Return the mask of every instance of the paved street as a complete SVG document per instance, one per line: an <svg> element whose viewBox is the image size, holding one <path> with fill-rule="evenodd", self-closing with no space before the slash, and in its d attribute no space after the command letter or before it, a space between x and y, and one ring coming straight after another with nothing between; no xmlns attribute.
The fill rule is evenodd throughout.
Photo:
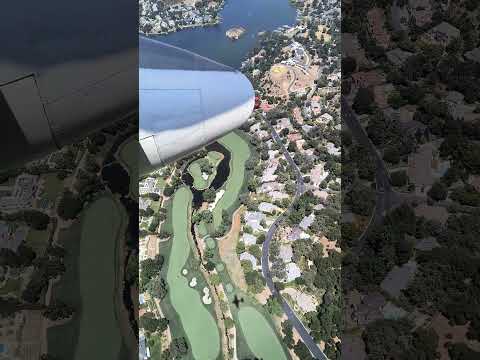
<svg viewBox="0 0 480 360"><path fill-rule="evenodd" d="M293 205L299 198L305 190L302 174L285 147L282 141L272 126L269 124L273 139L278 143L286 159L295 172L297 179L297 186L294 198L288 209L281 215L277 218L269 229L262 247L262 258L261 262L262 268L262 274L269 289L281 304L281 305L291 324L298 332L303 342L307 347L315 359L324 360L329 360L319 347L311 336L306 328L296 315L289 305L275 288L273 280L270 273L269 264L269 253L271 241L278 227L291 211Z"/></svg>
<svg viewBox="0 0 480 360"><path fill-rule="evenodd" d="M341 100L342 112L342 116L344 123L350 130L356 141L369 149L376 162L376 172L375 176L376 180L376 202L375 211L368 227L362 235L359 242L363 241L373 227L373 226L383 219L384 213L397 205L400 201L399 195L392 188L389 179L389 175L383 160L361 125L357 117L344 97L342 96Z"/></svg>

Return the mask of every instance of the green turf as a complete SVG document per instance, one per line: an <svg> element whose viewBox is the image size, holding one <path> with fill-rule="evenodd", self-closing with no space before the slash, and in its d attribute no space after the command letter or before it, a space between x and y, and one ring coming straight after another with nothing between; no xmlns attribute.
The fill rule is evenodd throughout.
<svg viewBox="0 0 480 360"><path fill-rule="evenodd" d="M122 162L127 166L130 176L130 191L134 198L138 198L139 194L138 177L138 164L139 144L137 136L132 136L124 142L120 148L119 153L119 157Z"/></svg>
<svg viewBox="0 0 480 360"><path fill-rule="evenodd" d="M219 201L213 211L213 223L216 230L219 227L222 221L222 210L232 210L234 206L238 201L245 179L245 164L251 154L249 146L245 139L240 136L235 132L231 132L220 139L219 142L229 150L231 154L230 165L230 173L223 187L225 193Z"/></svg>
<svg viewBox="0 0 480 360"><path fill-rule="evenodd" d="M209 161L212 166L213 166L213 170L211 174L205 180L202 176L200 165L200 159L196 160L190 164L188 168L188 172L190 173L194 180L193 186L199 190L203 190L209 187L216 175L216 169L218 165L222 158L222 154L218 153L219 152L209 151L206 157Z"/></svg>
<svg viewBox="0 0 480 360"><path fill-rule="evenodd" d="M220 341L218 329L215 321L213 317L202 302L201 298L197 290L190 288L187 280L181 273L185 265L190 254L190 230L188 214L191 212L192 191L182 186L174 195L172 206L173 219L173 236L168 265L167 277L167 281L169 285L169 297L171 302L179 316L186 335L190 343L193 355L195 359L200 359L211 360L216 359L220 351Z"/></svg>
<svg viewBox="0 0 480 360"><path fill-rule="evenodd" d="M164 178L160 177L158 177L157 180L156 185L160 190L163 194L164 187L165 189L166 182Z"/></svg>
<svg viewBox="0 0 480 360"><path fill-rule="evenodd" d="M249 347L257 357L264 359L286 360L288 359L279 340L274 331L262 314L253 307L249 306L243 306L238 312L238 316L241 328Z"/></svg>
<svg viewBox="0 0 480 360"><path fill-rule="evenodd" d="M218 263L217 262L216 269L219 272L224 271L225 267L224 263L220 263L222 262Z"/></svg>
<svg viewBox="0 0 480 360"><path fill-rule="evenodd" d="M62 188L62 182L60 181L55 173L49 173L42 175L42 176L44 180L44 183L42 187L42 191L41 198L44 199L48 200L49 202L54 203L55 202L58 195L58 193Z"/></svg>
<svg viewBox="0 0 480 360"><path fill-rule="evenodd" d="M74 226L60 236L67 251L66 266L67 270L59 284L54 287L54 297L74 306L77 310L72 320L62 325L56 326L48 329L49 353L64 359L80 360L87 359L118 359L122 348L122 336L117 322L114 301L116 294L116 278L118 247L117 241L125 229L122 225L124 215L111 197L104 197L97 200L85 210L80 226Z"/></svg>
<svg viewBox="0 0 480 360"><path fill-rule="evenodd" d="M208 248L213 249L217 246L216 245L215 240L214 241L211 237L207 237L209 238L205 238L207 239L205 240L208 247Z"/></svg>

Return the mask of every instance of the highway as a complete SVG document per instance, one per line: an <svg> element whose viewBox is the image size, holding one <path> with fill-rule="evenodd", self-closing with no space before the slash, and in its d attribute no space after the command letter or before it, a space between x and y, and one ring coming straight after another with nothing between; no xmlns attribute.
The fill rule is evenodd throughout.
<svg viewBox="0 0 480 360"><path fill-rule="evenodd" d="M267 122L272 134L272 138L276 141L288 162L295 172L297 180L296 192L293 200L288 209L276 219L269 229L262 247L262 256L261 263L263 276L269 289L277 299L281 305L291 324L298 332L303 342L307 347L311 353L314 359L323 360L329 360L311 336L306 328L296 315L290 306L276 289L270 272L269 263L269 257L270 245L276 231L285 218L289 215L294 204L305 191L305 187L302 174L290 155L274 128Z"/></svg>

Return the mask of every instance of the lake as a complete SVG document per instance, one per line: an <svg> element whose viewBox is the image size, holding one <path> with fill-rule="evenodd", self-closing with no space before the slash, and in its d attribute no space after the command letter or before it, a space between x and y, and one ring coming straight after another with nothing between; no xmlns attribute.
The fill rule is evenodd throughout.
<svg viewBox="0 0 480 360"><path fill-rule="evenodd" d="M221 17L221 23L215 26L190 28L165 35L152 35L152 37L162 41L194 52L222 63L238 69L250 51L257 43L258 33L264 31L272 31L284 25L294 25L296 20L296 8L290 4L288 0L226 0L224 8L220 13ZM244 27L248 31L238 40L233 41L226 37L225 33L229 29L237 26Z"/></svg>

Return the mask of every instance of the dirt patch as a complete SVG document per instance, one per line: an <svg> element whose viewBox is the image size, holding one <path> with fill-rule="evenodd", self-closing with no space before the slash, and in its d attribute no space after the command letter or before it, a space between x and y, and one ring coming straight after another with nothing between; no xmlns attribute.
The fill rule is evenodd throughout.
<svg viewBox="0 0 480 360"><path fill-rule="evenodd" d="M159 251L159 239L157 236L153 235L149 235L147 238L146 245L146 256L153 259L154 258L158 255Z"/></svg>
<svg viewBox="0 0 480 360"><path fill-rule="evenodd" d="M313 87L314 82L317 78L318 74L318 66L315 65L310 67L307 71L303 71L296 67L291 67L291 69L295 74L295 79L293 83L290 88L290 92L300 92L305 91L306 88Z"/></svg>
<svg viewBox="0 0 480 360"><path fill-rule="evenodd" d="M255 297L258 302L263 305L265 305L266 304L268 299L271 295L271 293L270 291L266 286L263 291L260 293L255 294Z"/></svg>
<svg viewBox="0 0 480 360"><path fill-rule="evenodd" d="M337 242L335 239L335 241L331 241L324 236L322 236L319 241L323 246L323 257L328 257L328 252L331 251L336 251L339 253L341 253L341 248L336 246Z"/></svg>
<svg viewBox="0 0 480 360"><path fill-rule="evenodd" d="M218 246L220 257L225 264L228 272L232 280L239 289L246 292L247 290L247 285L241 264L236 252L237 243L239 239L239 235L241 224L241 215L244 209L243 206L234 212L232 219L232 225L230 230L227 235L226 235L218 241Z"/></svg>
<svg viewBox="0 0 480 360"><path fill-rule="evenodd" d="M275 96L282 97L288 97L288 90L295 76L294 72L292 71L290 67L282 64L277 64L272 66L268 75L268 79L271 83L270 89L270 93Z"/></svg>
<svg viewBox="0 0 480 360"><path fill-rule="evenodd" d="M448 219L449 215L449 214L446 208L438 206L431 206L424 204L422 204L415 208L415 215L420 217L421 216L422 216L429 220L433 220L438 221L443 224L445 224Z"/></svg>
<svg viewBox="0 0 480 360"><path fill-rule="evenodd" d="M448 321L448 319L441 314L437 314L432 318L431 325L437 334L439 339L437 350L440 354L440 360L450 360L447 349L444 345L448 342L453 343L464 343L472 349L476 351L480 351L480 342L476 341L471 341L466 338L466 334L468 330L469 323L461 326L451 326Z"/></svg>

